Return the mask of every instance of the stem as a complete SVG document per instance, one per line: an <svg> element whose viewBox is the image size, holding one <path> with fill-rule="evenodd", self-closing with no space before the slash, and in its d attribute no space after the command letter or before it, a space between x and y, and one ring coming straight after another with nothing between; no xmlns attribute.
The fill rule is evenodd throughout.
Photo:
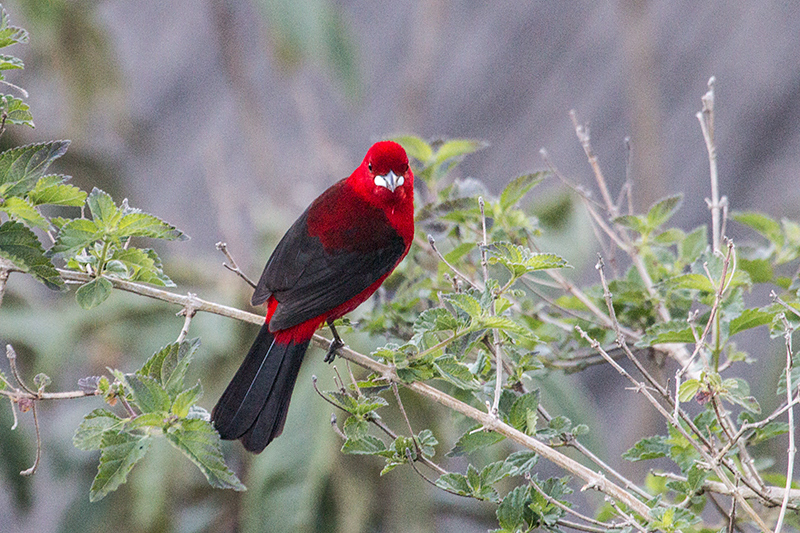
<svg viewBox="0 0 800 533"><path fill-rule="evenodd" d="M784 325L784 334L786 349L786 388L788 411L788 434L789 444L787 452L787 466L785 491L774 533L780 533L782 528L789 500L789 493L792 483L795 455L796 455L794 418L793 409L793 390L792 379L793 359L792 336L792 329L784 314L782 318Z"/></svg>

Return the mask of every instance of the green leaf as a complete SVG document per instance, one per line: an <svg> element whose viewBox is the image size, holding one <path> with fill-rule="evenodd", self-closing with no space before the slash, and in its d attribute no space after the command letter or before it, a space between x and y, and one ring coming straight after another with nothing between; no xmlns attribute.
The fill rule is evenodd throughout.
<svg viewBox="0 0 800 533"><path fill-rule="evenodd" d="M0 211L6 212L11 219L24 222L29 226L33 226L45 230L49 229L49 223L28 200L18 197L11 197L0 203Z"/></svg>
<svg viewBox="0 0 800 533"><path fill-rule="evenodd" d="M440 476L436 481L436 486L445 490L453 492L457 494L466 496L471 494L471 490L468 482L466 476L458 473L448 473Z"/></svg>
<svg viewBox="0 0 800 533"><path fill-rule="evenodd" d="M679 256L684 263L690 264L698 259L708 246L707 227L702 225L686 235L684 239L679 243L678 248Z"/></svg>
<svg viewBox="0 0 800 533"><path fill-rule="evenodd" d="M502 441L505 437L498 433L481 429L483 426L477 425L472 427L463 434L456 443L451 451L446 454L451 457L459 456L472 453Z"/></svg>
<svg viewBox="0 0 800 533"><path fill-rule="evenodd" d="M380 453L386 451L386 444L380 439L370 435L364 435L363 437L357 438L348 438L343 445L341 450L343 453L361 455L375 455Z"/></svg>
<svg viewBox="0 0 800 533"><path fill-rule="evenodd" d="M417 160L424 164L425 164L432 158L433 154L431 146L426 142L418 137L412 136L401 136L391 139L403 147L409 157Z"/></svg>
<svg viewBox="0 0 800 533"><path fill-rule="evenodd" d="M712 293L714 292L714 288L710 280L706 275L695 273L689 273L669 278L663 282L674 289L682 289L699 290L705 292Z"/></svg>
<svg viewBox="0 0 800 533"><path fill-rule="evenodd" d="M534 253L522 246L507 242L493 242L486 249L491 255L488 260L490 264L500 264L506 267L516 279L529 272L547 269L569 267L568 263L562 258L554 254L542 253Z"/></svg>
<svg viewBox="0 0 800 533"><path fill-rule="evenodd" d="M29 38L28 32L21 28L10 25L10 20L5 9L0 6L0 49L18 43L27 43Z"/></svg>
<svg viewBox="0 0 800 533"><path fill-rule="evenodd" d="M668 322L654 324L646 329L645 334L640 341L635 344L639 347L644 347L667 343L690 343L695 341L691 326L684 320L675 320Z"/></svg>
<svg viewBox="0 0 800 533"><path fill-rule="evenodd" d="M765 237L779 248L783 246L784 241L784 237L779 223L766 215L755 212L732 212L730 217L738 222L747 226L753 229Z"/></svg>
<svg viewBox="0 0 800 533"><path fill-rule="evenodd" d="M34 233L20 222L12 221L7 221L0 225L0 257L9 260L18 268L24 272L28 273L51 289L58 290L63 287L63 282L54 266L46 256L41 244Z"/></svg>
<svg viewBox="0 0 800 533"><path fill-rule="evenodd" d="M521 529L525 530L524 518L528 512L528 507L531 502L530 486L524 485L520 485L512 490L505 496L496 510L496 514L499 524L505 531L516 532Z"/></svg>
<svg viewBox="0 0 800 533"><path fill-rule="evenodd" d="M234 472L229 469L225 463L220 447L219 435L209 422L198 418L193 418L182 421L166 433L166 438L195 464L205 476L212 487L242 491L246 489Z"/></svg>
<svg viewBox="0 0 800 533"><path fill-rule="evenodd" d="M613 219L614 223L635 231L642 235L646 235L650 233L652 229L648 225L646 220L643 216L635 215L622 215Z"/></svg>
<svg viewBox="0 0 800 533"><path fill-rule="evenodd" d="M104 234L95 222L87 219L73 219L66 222L60 229L55 243L48 253L57 257L64 257L75 253L85 248L97 240Z"/></svg>
<svg viewBox="0 0 800 533"><path fill-rule="evenodd" d="M539 404L539 390L537 389L528 393L518 397L510 409L508 417L508 423L516 429L521 431L529 435L533 435L536 431L537 411Z"/></svg>
<svg viewBox="0 0 800 533"><path fill-rule="evenodd" d="M115 490L126 481L128 474L136 463L145 455L151 445L151 438L147 435L142 436L125 433L116 433L108 431L103 433L101 440L101 455L97 474L90 489L90 501L95 502L103 498L109 493Z"/></svg>
<svg viewBox="0 0 800 533"><path fill-rule="evenodd" d="M636 461L652 459L667 456L670 451L670 447L665 436L652 436L640 440L630 449L623 453L622 457L630 461Z"/></svg>
<svg viewBox="0 0 800 533"><path fill-rule="evenodd" d="M680 384L679 392L678 397L680 402L688 402L692 400L700 389L703 384L697 379L690 379Z"/></svg>
<svg viewBox="0 0 800 533"><path fill-rule="evenodd" d="M9 95L0 95L0 113L6 113L6 124L23 125L34 127L34 125L30 111L29 105L20 99ZM2 63L0 70L3 70L2 65L9 65L6 61L10 56L0 56L3 58Z"/></svg>
<svg viewBox="0 0 800 533"><path fill-rule="evenodd" d="M186 418L189 414L190 408L196 404L203 395L203 389L199 380L194 387L184 390L177 395L170 408L170 411L177 416L181 418Z"/></svg>
<svg viewBox="0 0 800 533"><path fill-rule="evenodd" d="M541 171L520 176L511 181L504 189L500 195L499 202L501 210L505 211L512 207L527 194L528 191L538 184L549 175L549 171Z"/></svg>
<svg viewBox="0 0 800 533"><path fill-rule="evenodd" d="M773 280L774 272L771 262L766 259L756 259L750 260L741 258L737 260L737 265L751 276L751 280L755 283L767 283Z"/></svg>
<svg viewBox="0 0 800 533"><path fill-rule="evenodd" d="M770 324L774 318L776 313L769 312L758 309L745 309L739 316L731 320L729 328L729 337L741 331L754 328L763 325Z"/></svg>
<svg viewBox="0 0 800 533"><path fill-rule="evenodd" d="M127 383L130 387L133 394L133 399L135 403L143 413L155 413L166 412L170 409L171 402L168 394L157 380L149 376L130 374L126 376Z"/></svg>
<svg viewBox="0 0 800 533"><path fill-rule="evenodd" d="M101 228L107 232L113 232L121 216L121 210L115 205L111 196L95 186L88 196L86 202L92 215L92 218L98 228Z"/></svg>
<svg viewBox="0 0 800 533"><path fill-rule="evenodd" d="M523 450L510 454L505 461L510 467L509 475L514 476L518 476L523 475L531 470L535 466L538 461L538 456L535 452L527 450Z"/></svg>
<svg viewBox="0 0 800 533"><path fill-rule="evenodd" d="M443 143L438 149L434 156L434 164L438 165L455 158L460 159L469 154L485 148L489 145L482 141L471 140L467 139L454 139Z"/></svg>
<svg viewBox="0 0 800 533"><path fill-rule="evenodd" d="M98 277L88 282L77 289L76 294L76 299L81 308L88 310L93 308L99 305L109 297L112 291L113 287L112 283L107 279L103 277Z"/></svg>
<svg viewBox="0 0 800 533"><path fill-rule="evenodd" d="M188 236L173 226L153 215L139 212L127 213L119 220L117 234L119 238L123 238L131 236L135 236L171 240L187 240Z"/></svg>
<svg viewBox="0 0 800 533"><path fill-rule="evenodd" d="M369 422L361 417L355 416L350 416L344 422L342 430L345 435L348 439L362 439L368 434L369 426Z"/></svg>
<svg viewBox="0 0 800 533"><path fill-rule="evenodd" d="M483 309L479 301L474 297L466 293L454 293L450 294L442 295L443 300L464 311L468 315L473 318L480 317L483 313Z"/></svg>
<svg viewBox="0 0 800 533"><path fill-rule="evenodd" d="M102 443L102 436L107 431L117 432L122 428L124 421L107 409L101 408L97 408L85 416L82 422L76 430L73 436L73 442L76 448L87 451L101 449Z"/></svg>
<svg viewBox="0 0 800 533"><path fill-rule="evenodd" d="M748 383L744 380L740 378L730 378L724 380L722 384L723 389L722 398L730 402L741 406L753 413L760 413L761 409L759 403L754 397L750 395L750 388Z"/></svg>
<svg viewBox="0 0 800 533"><path fill-rule="evenodd" d="M8 55L0 54L0 70L24 69L24 63L19 58L12 56Z"/></svg>
<svg viewBox="0 0 800 533"><path fill-rule="evenodd" d="M452 356L443 356L434 360L433 364L442 378L462 390L475 390L481 388L481 384L476 379L467 365L458 361Z"/></svg>
<svg viewBox="0 0 800 533"><path fill-rule="evenodd" d="M118 276L134 281L142 282L160 286L167 286L174 287L175 285L163 271L161 261L154 250L131 247L126 249L117 247L111 257L112 261L117 261L124 265L124 271ZM107 265L108 270L111 265Z"/></svg>
<svg viewBox="0 0 800 533"><path fill-rule="evenodd" d="M200 345L200 338L195 338L177 343L172 343L155 352L136 373L136 375L150 377L163 387L170 397L175 397L183 388L183 383L186 372L194 354Z"/></svg>
<svg viewBox="0 0 800 533"><path fill-rule="evenodd" d="M22 196L31 190L36 182L44 173L52 162L65 153L69 145L69 141L54 141L49 143L33 144L11 149L0 154L0 197Z"/></svg>
<svg viewBox="0 0 800 533"><path fill-rule="evenodd" d="M87 197L87 193L75 186L62 183L58 183L46 185L46 181L43 177L37 183L34 189L29 193L28 197L34 205L56 205L81 207L85 202Z"/></svg>
<svg viewBox="0 0 800 533"><path fill-rule="evenodd" d="M670 219L679 208L682 202L682 195L679 194L662 199L657 202L651 207L646 216L647 220L647 225L653 230L659 227Z"/></svg>
<svg viewBox="0 0 800 533"><path fill-rule="evenodd" d="M413 330L415 334L420 333L440 331L451 331L456 332L459 328L459 324L457 318L445 308L432 308L424 311L418 316L414 323Z"/></svg>

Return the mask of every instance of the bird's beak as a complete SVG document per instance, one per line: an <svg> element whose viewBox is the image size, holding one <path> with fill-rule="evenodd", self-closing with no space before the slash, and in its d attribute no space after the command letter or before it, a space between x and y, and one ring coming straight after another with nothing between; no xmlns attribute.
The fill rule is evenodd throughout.
<svg viewBox="0 0 800 533"><path fill-rule="evenodd" d="M404 176L398 176L392 171L383 176L379 175L375 175L374 181L375 185L387 188L392 192L394 192L396 188L402 186L404 183Z"/></svg>

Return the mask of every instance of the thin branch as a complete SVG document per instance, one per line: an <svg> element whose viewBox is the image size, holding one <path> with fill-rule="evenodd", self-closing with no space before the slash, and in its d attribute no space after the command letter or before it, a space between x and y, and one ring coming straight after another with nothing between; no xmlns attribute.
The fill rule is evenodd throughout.
<svg viewBox="0 0 800 533"><path fill-rule="evenodd" d="M447 266L460 278L468 284L473 288L477 290L482 290L482 288L477 285L468 277L460 272L457 268L447 261L443 255L438 249L436 245L435 241L432 235L427 235L428 241L430 246L433 251L442 262Z"/></svg>
<svg viewBox="0 0 800 533"><path fill-rule="evenodd" d="M178 312L176 316L185 316L184 324L179 334L176 342L181 343L186 339L191 322L197 311L197 306L195 301L196 295L190 292L188 295L190 301L184 306L182 310Z"/></svg>
<svg viewBox="0 0 800 533"><path fill-rule="evenodd" d="M525 480L541 495L551 504L576 517L585 522L603 527L607 530L615 527L614 524L599 521L576 511L546 493L531 477L530 473L526 472L524 475Z"/></svg>
<svg viewBox="0 0 800 533"><path fill-rule="evenodd" d="M502 391L503 379L503 353L500 335L498 329L492 328L492 342L494 349L495 357L496 375L494 393L494 399L491 408L491 414L496 417L499 416L499 404ZM483 198L479 196L478 200L481 217L482 234L481 255L481 263L483 271L484 285L488 284L488 270L487 247L488 245L485 210L485 206ZM490 316L496 316L496 309L493 295L489 310Z"/></svg>
<svg viewBox="0 0 800 533"><path fill-rule="evenodd" d="M720 219L722 204L719 194L716 148L714 137L714 87L715 79L712 75L708 82L709 89L701 99L702 103L702 110L695 115L700 123L701 129L708 153L711 185L711 199L706 200L712 215L712 239L713 251L719 251L722 237Z"/></svg>
<svg viewBox="0 0 800 533"><path fill-rule="evenodd" d="M781 315L784 326L784 334L786 350L786 388L788 411L788 435L787 466L785 491L774 533L780 533L782 528L788 504L790 487L791 489L796 450L795 441L794 410L792 406L793 400L793 386L792 381L793 359L792 336L792 329L785 315Z"/></svg>
<svg viewBox="0 0 800 533"><path fill-rule="evenodd" d="M228 250L227 243L223 242L216 243L216 248L225 255L229 263L223 263L223 266L240 277L254 289L258 286L239 268L236 262Z"/></svg>
<svg viewBox="0 0 800 533"><path fill-rule="evenodd" d="M618 216L618 211L612 199L598 161L591 146L589 128L579 123L577 117L575 110L571 110L569 114L574 126L576 134L582 146L594 173L599 188L606 205L605 206L608 213L613 217Z"/></svg>
<svg viewBox="0 0 800 533"><path fill-rule="evenodd" d="M34 475L40 462L42 445L41 441L40 428L38 418L36 402L32 402L31 407L33 415L36 439L36 453L33 465L29 468L20 472L20 475L27 476Z"/></svg>

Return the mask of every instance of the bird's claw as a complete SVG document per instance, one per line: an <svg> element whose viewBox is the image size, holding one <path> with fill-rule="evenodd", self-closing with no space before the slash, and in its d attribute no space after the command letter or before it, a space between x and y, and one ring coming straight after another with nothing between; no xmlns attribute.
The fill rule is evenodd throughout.
<svg viewBox="0 0 800 533"><path fill-rule="evenodd" d="M331 342L327 353L324 359L324 362L329 363L333 362L337 353L339 349L346 345L340 338L334 338Z"/></svg>

